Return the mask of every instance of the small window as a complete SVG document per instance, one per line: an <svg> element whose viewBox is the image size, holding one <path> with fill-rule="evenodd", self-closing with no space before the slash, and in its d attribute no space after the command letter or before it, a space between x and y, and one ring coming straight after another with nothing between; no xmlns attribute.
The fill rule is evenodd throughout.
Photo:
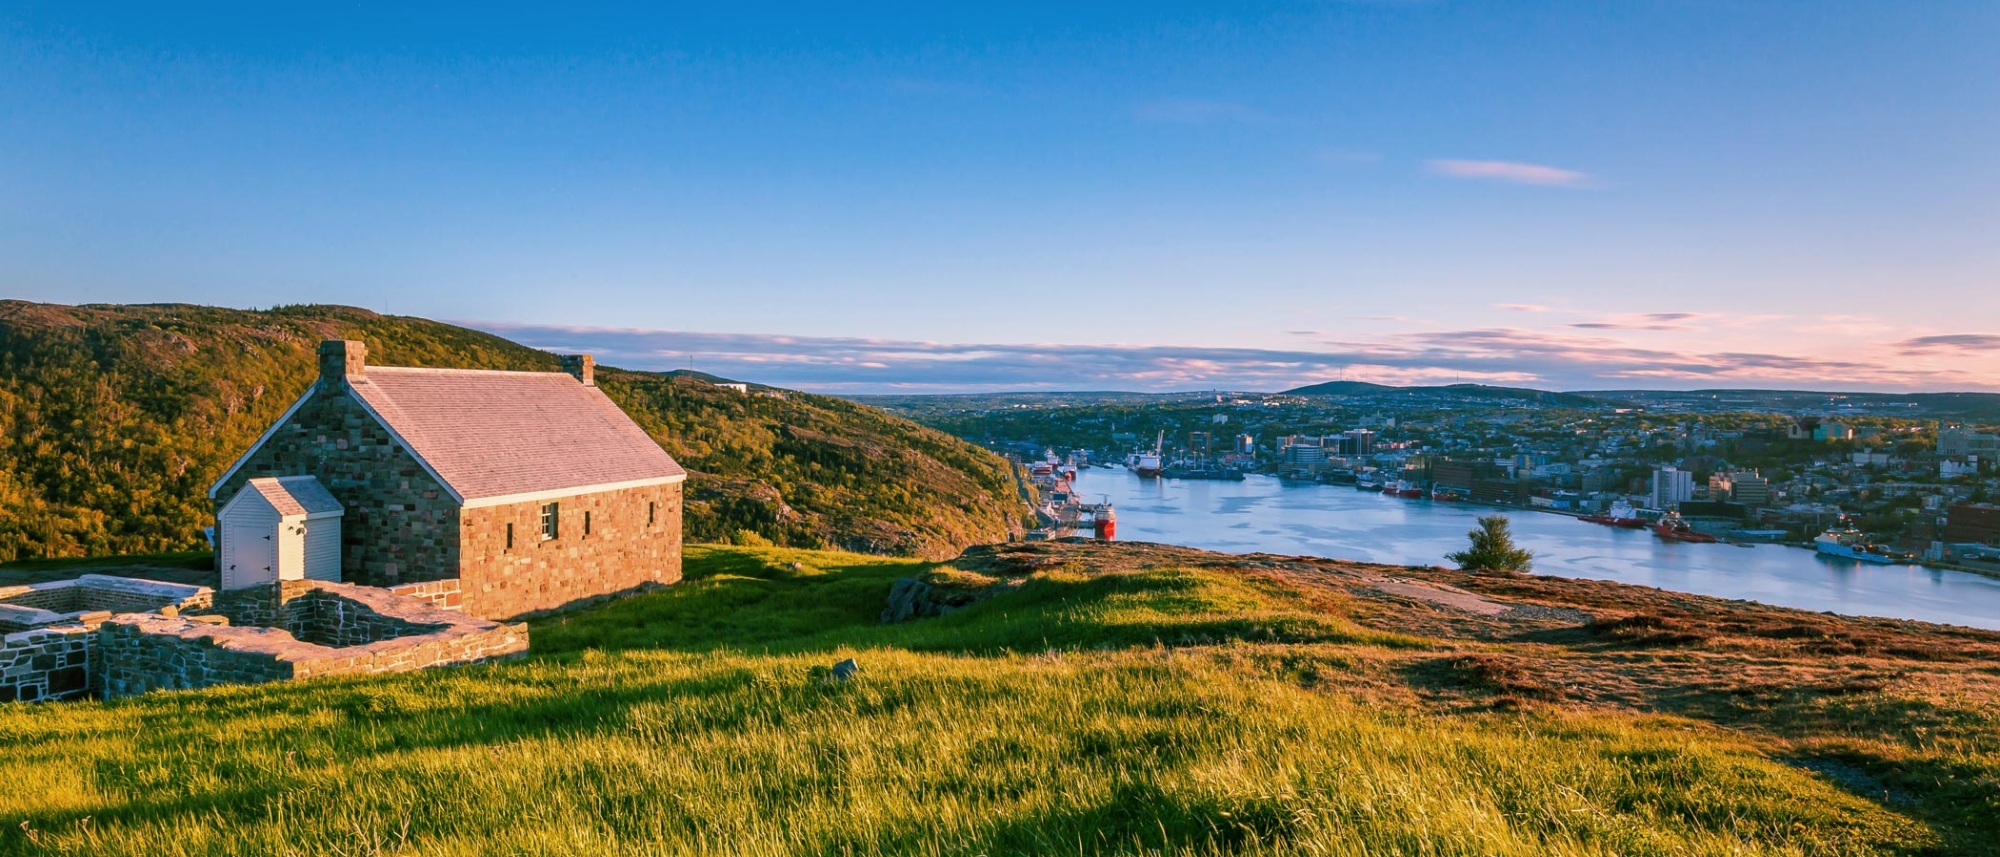
<svg viewBox="0 0 2000 857"><path fill-rule="evenodd" d="M647 523L649 527L656 523L656 503L650 500L647 504L648 508Z"/></svg>
<svg viewBox="0 0 2000 857"><path fill-rule="evenodd" d="M542 536L543 540L551 540L559 538L559 503L549 503L542 506L540 516Z"/></svg>
<svg viewBox="0 0 2000 857"><path fill-rule="evenodd" d="M514 546L514 524L510 522L505 525L505 548L511 550Z"/></svg>
<svg viewBox="0 0 2000 857"><path fill-rule="evenodd" d="M583 534L588 537L591 533L592 514L590 510L585 510L583 518Z"/></svg>

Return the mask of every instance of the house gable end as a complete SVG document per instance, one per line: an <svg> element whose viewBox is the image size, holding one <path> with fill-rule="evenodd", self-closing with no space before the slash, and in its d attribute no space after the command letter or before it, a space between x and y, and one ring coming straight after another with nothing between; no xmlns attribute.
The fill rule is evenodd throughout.
<svg viewBox="0 0 2000 857"><path fill-rule="evenodd" d="M321 383L314 383L275 421L260 436L208 489L207 495L212 501L217 499L222 488L231 481L246 464L255 458L262 448L288 424L315 396L320 395L325 385ZM353 402L392 438L454 501L463 504L463 495L436 471L364 397L355 394L352 389L342 383L338 394Z"/></svg>

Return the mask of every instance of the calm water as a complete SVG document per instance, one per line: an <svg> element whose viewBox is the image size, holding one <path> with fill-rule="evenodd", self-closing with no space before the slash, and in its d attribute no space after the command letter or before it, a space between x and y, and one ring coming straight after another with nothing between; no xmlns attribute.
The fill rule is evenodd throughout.
<svg viewBox="0 0 2000 857"><path fill-rule="evenodd" d="M2000 579L1912 566L1877 566L1824 557L1810 550L1782 546L1666 543L1647 530L1626 530L1583 523L1564 516L1526 511L1501 511L1511 519L1517 543L1536 552L1536 573L1599 579L1819 611L1891 617L2000 629ZM1224 552L1322 556L1392 564L1444 565L1443 554L1462 548L1476 517L1496 509L1390 497L1345 486L1288 485L1272 477L1252 476L1241 482L1142 480L1123 469L1090 469L1080 475L1075 488L1090 499L1106 494L1117 504L1119 540L1161 542Z"/></svg>

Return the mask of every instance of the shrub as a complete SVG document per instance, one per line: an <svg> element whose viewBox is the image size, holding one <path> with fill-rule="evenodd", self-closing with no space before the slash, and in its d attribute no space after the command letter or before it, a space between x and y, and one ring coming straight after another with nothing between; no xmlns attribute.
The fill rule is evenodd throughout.
<svg viewBox="0 0 2000 857"><path fill-rule="evenodd" d="M1469 549L1448 554L1447 559L1458 564L1464 571L1526 572L1531 569L1533 555L1531 551L1519 548L1512 542L1509 519L1500 515L1489 515L1478 518L1478 527L1468 532L1470 543Z"/></svg>

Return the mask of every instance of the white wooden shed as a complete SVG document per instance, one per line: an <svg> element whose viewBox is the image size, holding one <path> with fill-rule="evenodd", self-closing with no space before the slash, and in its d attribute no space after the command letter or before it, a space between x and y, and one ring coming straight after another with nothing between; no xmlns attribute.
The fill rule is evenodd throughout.
<svg viewBox="0 0 2000 857"><path fill-rule="evenodd" d="M344 509L314 476L252 478L219 512L217 556L222 589L230 589L283 579L341 580L341 519Z"/></svg>

